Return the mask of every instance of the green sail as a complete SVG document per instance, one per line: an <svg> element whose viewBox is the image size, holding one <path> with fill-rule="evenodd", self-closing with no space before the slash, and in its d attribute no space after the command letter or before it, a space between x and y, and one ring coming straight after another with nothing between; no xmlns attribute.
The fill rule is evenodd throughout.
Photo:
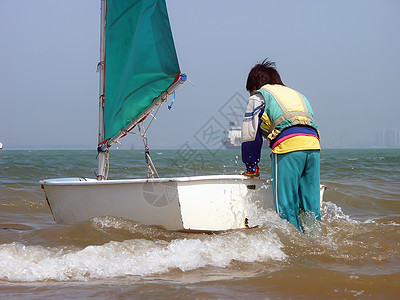
<svg viewBox="0 0 400 300"><path fill-rule="evenodd" d="M106 23L106 49L104 127L106 140L113 137L123 128L150 106L155 99L173 83L180 70L172 35L165 1L161 0L107 0Z"/></svg>

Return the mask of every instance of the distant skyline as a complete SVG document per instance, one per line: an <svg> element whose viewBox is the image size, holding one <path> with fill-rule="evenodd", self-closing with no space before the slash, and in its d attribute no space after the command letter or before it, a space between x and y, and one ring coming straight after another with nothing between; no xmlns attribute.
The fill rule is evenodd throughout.
<svg viewBox="0 0 400 300"><path fill-rule="evenodd" d="M349 147L356 145L370 148L377 139L377 133L384 129L394 131L400 128L398 83L400 79L400 18L400 0L311 1L284 0L280 1L233 0L211 1L177 1L169 0L167 6L181 70L186 73L193 84L187 83L177 91L173 108L169 111L166 104L162 107L148 134L150 149L177 149L188 143L194 148L211 147L227 127L231 117L237 118L248 96L244 85L251 66L267 57L276 63L284 83L304 94L312 104L324 148ZM98 74L96 68L99 58L100 0L0 0L0 140L6 149L95 149L97 144L98 108ZM136 137L130 136L121 140L121 149L143 149L142 141ZM233 107L239 111L237 116L225 109Z"/></svg>
<svg viewBox="0 0 400 300"><path fill-rule="evenodd" d="M375 135L371 135L368 140L366 139L359 139L351 141L344 141L339 140L322 144L322 149L400 149L400 129L382 129L376 131ZM33 145L17 145L13 147L5 147L5 150L95 150L95 147L90 146L83 144L75 144L71 143L69 144L46 144L31 146ZM191 149L206 149L209 147L200 143L194 138L187 141L176 147L152 147L151 150L174 150L183 149L188 146L188 142ZM142 142L140 139L127 139L123 140L121 145L114 145L112 149L131 150L144 150ZM225 149L221 139L219 144L215 145L209 149Z"/></svg>

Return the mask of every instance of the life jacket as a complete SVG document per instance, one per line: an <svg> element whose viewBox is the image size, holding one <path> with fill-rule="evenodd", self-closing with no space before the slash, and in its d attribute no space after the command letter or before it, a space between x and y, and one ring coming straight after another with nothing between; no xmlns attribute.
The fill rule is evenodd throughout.
<svg viewBox="0 0 400 300"><path fill-rule="evenodd" d="M261 117L261 124L260 126L262 134L271 142L285 129L297 125L304 125L312 127L318 132L317 126L314 120L313 112L311 106L306 98L295 90L282 85L271 85L267 84L262 87L254 93L261 93L265 100L265 107L264 112Z"/></svg>

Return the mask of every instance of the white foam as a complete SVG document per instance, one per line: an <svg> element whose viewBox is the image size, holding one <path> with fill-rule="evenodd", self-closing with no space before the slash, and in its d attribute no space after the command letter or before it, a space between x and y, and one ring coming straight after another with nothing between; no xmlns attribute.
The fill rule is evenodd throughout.
<svg viewBox="0 0 400 300"><path fill-rule="evenodd" d="M0 245L0 280L32 282L36 281L52 280L61 281L84 281L92 279L99 279L133 275L147 275L167 272L172 269L177 268L183 271L187 271L208 266L221 267L228 267L232 261L250 262L276 260L282 260L286 259L286 254L281 250L283 246L276 235L264 230L259 230L250 234L241 231L192 239L177 239L170 242L158 240L154 241L142 239L129 240L122 242L110 242L101 246L89 246L83 249L69 250L58 248L47 248L40 246L27 246L17 243Z"/></svg>

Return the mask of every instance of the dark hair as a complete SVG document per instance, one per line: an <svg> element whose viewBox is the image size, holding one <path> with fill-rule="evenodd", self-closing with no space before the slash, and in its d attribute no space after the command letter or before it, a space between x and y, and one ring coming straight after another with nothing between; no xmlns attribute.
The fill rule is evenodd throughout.
<svg viewBox="0 0 400 300"><path fill-rule="evenodd" d="M276 66L274 62L268 61L268 58L261 63L257 64L253 67L249 73L247 80L246 87L247 91L251 92L255 89L256 90L260 89L263 85L270 84L275 84L284 85L277 70L276 71Z"/></svg>

